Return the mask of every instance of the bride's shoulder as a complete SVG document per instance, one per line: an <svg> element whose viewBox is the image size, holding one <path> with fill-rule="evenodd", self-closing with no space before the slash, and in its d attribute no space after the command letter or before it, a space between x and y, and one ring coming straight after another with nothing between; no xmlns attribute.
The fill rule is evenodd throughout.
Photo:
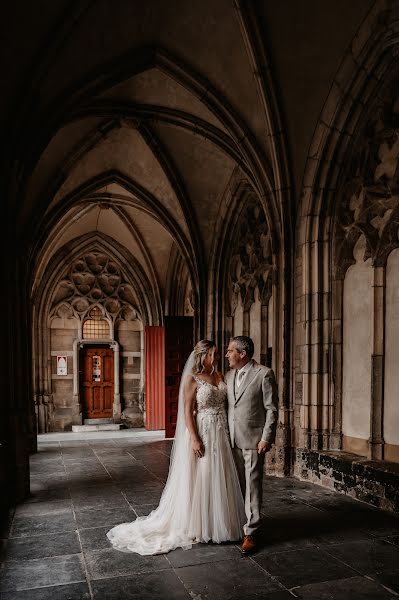
<svg viewBox="0 0 399 600"><path fill-rule="evenodd" d="M187 373L184 377L184 378L183 382L186 387L189 386L195 386L197 382L196 379L195 375L192 373Z"/></svg>

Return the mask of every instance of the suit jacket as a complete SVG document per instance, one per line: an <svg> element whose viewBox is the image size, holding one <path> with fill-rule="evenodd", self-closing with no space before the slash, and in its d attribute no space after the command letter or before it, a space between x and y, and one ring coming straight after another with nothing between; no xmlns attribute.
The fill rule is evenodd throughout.
<svg viewBox="0 0 399 600"><path fill-rule="evenodd" d="M248 370L239 388L235 392L235 381L236 369L228 371L225 378L228 392L228 417L231 445L244 449L256 449L258 444L261 439L272 444L275 439L278 409L278 398L274 374L272 369L252 361L251 366Z"/></svg>

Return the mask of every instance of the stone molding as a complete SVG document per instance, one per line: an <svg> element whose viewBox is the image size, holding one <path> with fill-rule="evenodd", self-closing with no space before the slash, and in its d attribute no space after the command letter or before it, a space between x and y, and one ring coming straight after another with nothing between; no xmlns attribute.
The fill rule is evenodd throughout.
<svg viewBox="0 0 399 600"><path fill-rule="evenodd" d="M111 326L110 337L113 338L113 328L116 320L142 320L137 304L137 298L134 288L126 279L117 263L105 253L94 250L88 253L84 253L75 259L57 285L50 302L49 321L56 317L76 318L81 328L85 320L89 318L93 307L99 307L105 319L109 321Z"/></svg>

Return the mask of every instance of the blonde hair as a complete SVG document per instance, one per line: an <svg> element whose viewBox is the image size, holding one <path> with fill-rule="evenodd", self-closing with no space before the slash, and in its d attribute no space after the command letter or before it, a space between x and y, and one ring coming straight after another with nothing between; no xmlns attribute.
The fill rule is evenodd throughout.
<svg viewBox="0 0 399 600"><path fill-rule="evenodd" d="M194 358L193 373L202 373L204 368L204 362L209 350L213 349L215 352L216 346L215 342L208 340L204 339L199 341L194 348ZM212 371L214 371L214 366Z"/></svg>

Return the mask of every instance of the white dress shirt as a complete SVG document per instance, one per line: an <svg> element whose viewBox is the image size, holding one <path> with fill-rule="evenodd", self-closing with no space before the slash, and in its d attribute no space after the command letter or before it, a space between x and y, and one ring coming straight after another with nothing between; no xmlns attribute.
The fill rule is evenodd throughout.
<svg viewBox="0 0 399 600"><path fill-rule="evenodd" d="M236 382L237 388L239 388L245 378L247 372L250 368L252 364L251 360L242 367L242 368L237 370L236 377Z"/></svg>

